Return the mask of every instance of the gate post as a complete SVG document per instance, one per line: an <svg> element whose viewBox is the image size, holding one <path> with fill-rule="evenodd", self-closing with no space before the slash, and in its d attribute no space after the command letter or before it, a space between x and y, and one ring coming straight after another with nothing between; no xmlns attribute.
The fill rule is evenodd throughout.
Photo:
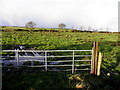
<svg viewBox="0 0 120 90"><path fill-rule="evenodd" d="M96 75L97 73L97 63L98 59L97 61L98 57L98 42L94 42L92 52L92 60L91 73Z"/></svg>

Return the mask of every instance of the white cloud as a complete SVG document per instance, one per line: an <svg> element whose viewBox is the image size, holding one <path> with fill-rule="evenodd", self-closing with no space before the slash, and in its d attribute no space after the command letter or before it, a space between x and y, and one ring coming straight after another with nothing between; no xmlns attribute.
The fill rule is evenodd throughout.
<svg viewBox="0 0 120 90"><path fill-rule="evenodd" d="M118 0L2 0L1 2L0 9L1 15L3 20L11 25L23 25L28 21L32 21L36 22L38 26L43 27L57 27L58 24L62 22L63 23L64 23L69 27L74 27L78 28L82 25L86 27L87 27L90 25L91 27L98 28L102 27L104 28L108 27L117 31L117 21L118 17L117 14L118 13L117 6ZM4 22L3 24L5 24Z"/></svg>

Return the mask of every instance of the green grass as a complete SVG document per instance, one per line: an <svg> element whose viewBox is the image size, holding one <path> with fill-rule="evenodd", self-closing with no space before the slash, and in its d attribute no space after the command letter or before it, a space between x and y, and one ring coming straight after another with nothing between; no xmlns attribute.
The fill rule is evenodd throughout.
<svg viewBox="0 0 120 90"><path fill-rule="evenodd" d="M28 74L30 73L20 74L9 74L9 77L8 75L4 75L3 78L3 80L6 80L4 81L3 82L3 90L14 90L18 89L16 90L22 90L20 89L25 90L32 90L32 88L36 90L46 90L46 89L48 90L54 88L68 88L69 85L67 84L69 84L67 78L68 80L67 75L61 73L57 73L53 72L54 73L48 72L43 72L39 73L34 73ZM6 81L10 80L9 82Z"/></svg>
<svg viewBox="0 0 120 90"><path fill-rule="evenodd" d="M75 33L71 32L35 32L19 31L15 31L13 32L2 32L2 39L3 49L10 49L14 47L14 45L25 45L29 47L31 46L35 49L40 50L59 49L83 49L81 48L86 49L91 49L92 47L92 43L95 41L97 41L101 43L99 44L104 43L117 42L118 35L116 34L109 33L111 34L95 33L79 32L73 32ZM8 45L12 45L12 47L7 48L7 46L10 46ZM81 47L81 45L84 45L84 47Z"/></svg>
<svg viewBox="0 0 120 90"><path fill-rule="evenodd" d="M76 84L77 84L82 81L77 80L76 77L78 77L82 79L85 86L84 88L85 90L89 88L89 89L94 90L117 90L119 89L119 85L120 81L119 75L115 75L107 76L105 77L102 73L99 77L92 75L88 72L79 72L78 74L74 74L74 75L67 72L42 72L38 69L32 68L20 68L18 69L14 68L10 68L10 71L3 74L3 81L2 86L3 84L3 90L22 90L48 90L59 89L61 90L75 88ZM7 70L7 68L4 68L4 71Z"/></svg>
<svg viewBox="0 0 120 90"><path fill-rule="evenodd" d="M103 53L102 64L101 72L102 70L105 74L109 72L110 73L114 76L115 73L119 73L120 71L120 64L119 57L120 59L119 52L119 48L120 42L118 41L118 37L119 33L110 33L90 32L81 32L65 29L66 30L57 29L37 28L27 30L29 29L21 27L6 27L2 28L2 49L9 49L9 50L13 49L19 45L24 45L28 49L31 47L35 49L36 50L79 50L92 49L93 42L97 41L98 43L99 41L99 51L100 51ZM69 86L67 77L66 75L64 80L64 75L60 74L60 73L54 77L50 77L49 74L44 73L42 74L36 74L32 73L34 74L24 74L18 75L19 74L11 75L7 74L3 75L3 79L4 81L3 85L8 87L8 89L13 89L13 90L19 87L20 87L20 90L25 84L25 90L30 90L30 88L36 88L36 90L38 90L38 88L44 88L45 90L45 85L48 84L47 89L48 87L55 88L57 87L55 86L67 88L71 88L72 86ZM110 87L109 83L108 85L104 86L104 88ZM10 83L13 87L9 86L8 80ZM102 76L102 82L104 82L104 78ZM117 76L115 75L117 78L118 78L120 77L119 75ZM10 31L8 30L13 29L15 30ZM73 87L75 82L72 83ZM17 79L17 75L19 78L20 79ZM17 85L16 81L19 82ZM47 80L45 80L45 78L49 79ZM95 84L94 82L91 83ZM50 86L54 85L53 86L53 87ZM6 30L8 31L3 31ZM46 75L46 77L45 76L43 75ZM31 79L34 78L36 79ZM119 78L118 80L119 83ZM57 82L60 81L62 82ZM49 82L50 84L47 83ZM23 80L22 78L23 76Z"/></svg>
<svg viewBox="0 0 120 90"><path fill-rule="evenodd" d="M99 52L100 50L103 54L103 59L104 65L108 68L106 65L111 66L113 67L109 70L115 70L115 68L116 68L119 63L119 59L118 50L119 46L118 37L119 33L109 33L89 32L57 32L35 31L37 32L31 31L3 31L2 34L2 49L13 49L19 45L23 45L29 49L31 47L35 49L36 50L87 50L92 49L93 42L97 41L98 43L99 41ZM116 67L114 67L115 65Z"/></svg>

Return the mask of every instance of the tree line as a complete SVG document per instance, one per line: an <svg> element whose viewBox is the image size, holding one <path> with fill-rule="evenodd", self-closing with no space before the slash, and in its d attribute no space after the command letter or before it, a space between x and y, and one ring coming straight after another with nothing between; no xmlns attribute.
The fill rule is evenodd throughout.
<svg viewBox="0 0 120 90"><path fill-rule="evenodd" d="M25 25L25 27L30 28L34 28L35 25L36 27L36 23L35 23L31 21L27 22ZM66 24L63 23L59 23L61 24L58 24L58 28L61 29L65 29L66 28ZM83 25L82 27L81 25L80 30L88 30L97 31L97 29L92 29L90 25L88 28L89 29L84 29ZM106 30L109 31L109 28L107 26ZM101 28L98 30L103 30ZM72 29L74 29L73 27Z"/></svg>
<svg viewBox="0 0 120 90"><path fill-rule="evenodd" d="M35 23L31 21L29 23L28 21L25 25L25 27L30 28L34 28L35 25L36 27L36 23ZM58 28L63 29L67 26L63 23L60 23L58 26Z"/></svg>

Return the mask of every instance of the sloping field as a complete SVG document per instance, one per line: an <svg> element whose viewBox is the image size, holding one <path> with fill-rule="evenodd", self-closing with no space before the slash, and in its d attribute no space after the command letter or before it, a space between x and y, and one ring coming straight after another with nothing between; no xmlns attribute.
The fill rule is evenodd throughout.
<svg viewBox="0 0 120 90"><path fill-rule="evenodd" d="M4 29L2 32L2 49L6 50L9 49L9 50L17 48L20 45L22 45L26 47L26 49L34 48L36 50L83 50L92 49L93 42L95 41L99 42L99 52L100 50L103 54L102 68L101 71L103 75L104 76L102 78L104 83L104 77L106 77L108 78L106 74L109 73L113 76L114 76L114 80L112 81L116 81L117 78L119 80L116 82L116 86L120 81L119 82L120 64L120 60L119 52L120 42L118 38L119 33L109 33L91 32L83 32L76 30L61 30L57 29L57 30L52 29L48 30L49 29L41 30L42 29L36 30L23 30L22 32L22 29L18 30L18 29L13 30L8 29ZM4 81L5 79L6 81L5 77L9 78L7 80L8 80L12 79L8 76L6 74L3 79ZM62 84L64 84L66 81L63 80L63 82L64 83L60 83L60 87L62 87ZM65 87L70 88L72 87L68 85L67 83ZM27 88L30 88L28 83L31 83L31 81L29 82L25 82L28 84ZM108 82L108 86L107 86L102 85L106 88L106 87L110 87L110 85ZM4 85L4 86L9 83L6 82L2 84ZM39 81L38 85L42 85ZM27 77L25 76L20 76L20 78L23 77ZM37 87L38 89L38 86L36 86L33 88ZM14 83L13 84L16 82L13 80ZM20 82L24 82L24 80ZM48 80L48 82L52 82L50 81ZM28 78L25 80L26 81ZM5 54L4 52L3 54ZM51 78L50 80L52 80ZM22 85L21 83L20 85ZM14 87L16 87L15 85ZM42 81L41 82L42 84ZM73 82L74 84L74 81ZM52 84L53 86L53 83ZM49 87L49 84L48 85ZM53 87L54 89L54 86ZM91 87L92 89L92 86ZM112 89L112 86L111 87Z"/></svg>

